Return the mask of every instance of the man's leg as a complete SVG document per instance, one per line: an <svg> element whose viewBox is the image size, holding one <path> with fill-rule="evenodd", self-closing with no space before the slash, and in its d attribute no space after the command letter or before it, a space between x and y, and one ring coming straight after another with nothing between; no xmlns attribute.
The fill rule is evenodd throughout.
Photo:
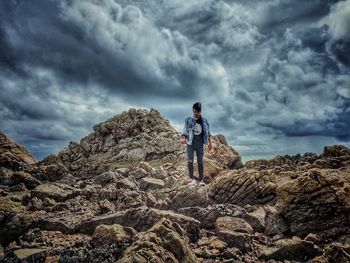
<svg viewBox="0 0 350 263"><path fill-rule="evenodd" d="M204 149L204 144L199 144L201 145L196 146L196 151L198 167L199 180L202 181L203 179L203 165L204 167L203 163Z"/></svg>
<svg viewBox="0 0 350 263"><path fill-rule="evenodd" d="M193 167L194 151L194 147L191 145L187 145L187 151L188 167L189 177L192 179L194 179L193 172Z"/></svg>

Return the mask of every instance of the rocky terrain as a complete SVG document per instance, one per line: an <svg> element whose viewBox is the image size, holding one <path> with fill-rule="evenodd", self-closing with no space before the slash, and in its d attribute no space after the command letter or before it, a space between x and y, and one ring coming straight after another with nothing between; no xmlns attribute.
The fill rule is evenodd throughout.
<svg viewBox="0 0 350 263"><path fill-rule="evenodd" d="M0 262L7 262L214 262L350 262L350 149L342 145L325 146L322 154L311 153L279 156L269 160L252 160L242 164L239 153L226 143L224 134L213 135L214 150L209 152L206 145L204 165L205 186L189 186L184 182L187 178L187 158L181 147L181 135L159 111L133 108L94 126L92 132L78 142L70 142L66 148L39 161L26 150L1 132L0 137ZM196 161L194 171L197 176Z"/></svg>

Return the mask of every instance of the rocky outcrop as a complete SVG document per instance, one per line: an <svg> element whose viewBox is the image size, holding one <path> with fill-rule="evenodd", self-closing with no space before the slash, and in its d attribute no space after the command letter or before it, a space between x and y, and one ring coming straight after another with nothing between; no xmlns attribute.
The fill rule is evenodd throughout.
<svg viewBox="0 0 350 263"><path fill-rule="evenodd" d="M22 146L18 144L12 140L2 132L0 130L0 166L3 167L14 170L17 170L29 164L33 164L37 163L37 159L27 150Z"/></svg>
<svg viewBox="0 0 350 263"><path fill-rule="evenodd" d="M242 170L232 170L224 171L217 176L209 185L208 188L209 196L219 203L228 203L244 205L247 204L261 204L274 203L276 200L276 184L274 183L274 179L267 171L259 171L252 169L246 169Z"/></svg>
<svg viewBox="0 0 350 263"><path fill-rule="evenodd" d="M347 262L349 258L350 231L349 212L350 180L349 149L342 145L326 146L322 154L311 153L277 156L270 160L252 160L243 165L239 155L227 142L223 134L212 135L214 150L209 152L205 145L204 176L205 185L187 185L188 172L186 153L181 151L180 135L156 109L130 109L94 126L94 131L77 142L70 142L65 149L38 162L30 161L30 153L2 135L1 140L7 142L0 144L0 261L9 262L31 261L46 262L148 262L152 260L158 262L280 262L290 261L327 262ZM197 177L197 163L195 159L194 172Z"/></svg>
<svg viewBox="0 0 350 263"><path fill-rule="evenodd" d="M168 219L162 218L147 231L143 233L139 233L137 237L138 240L125 250L122 258L117 261L118 263L139 262L148 262L153 261L162 263L163 262L173 262L193 263L197 262L195 256L189 248L187 239L180 225L174 223Z"/></svg>
<svg viewBox="0 0 350 263"><path fill-rule="evenodd" d="M98 225L103 224L111 225L112 224L123 224L121 225L132 227L138 231L144 231L148 229L159 220L164 217L169 219L173 222L178 223L187 233L189 237L193 240L199 235L199 226L200 222L193 218L180 214L170 211L156 209L143 206L144 207L133 208L135 209L129 209L125 211L119 211L115 213L97 217L92 218L94 219L84 221L79 225L76 226L76 232L79 232L91 234L95 229Z"/></svg>
<svg viewBox="0 0 350 263"><path fill-rule="evenodd" d="M330 170L323 170L311 169L297 179L290 182L278 188L278 200L276 206L277 210L290 225L290 229L292 233L302 237L310 233L318 233L323 239L345 233L349 233L350 229L350 173Z"/></svg>
<svg viewBox="0 0 350 263"><path fill-rule="evenodd" d="M92 241L95 246L97 245L110 244L133 240L134 237L137 233L137 231L130 227L125 227L119 224L107 225L103 225L103 224L96 227L92 236Z"/></svg>
<svg viewBox="0 0 350 263"><path fill-rule="evenodd" d="M172 161L176 160L180 153L180 135L160 113L156 109L146 110L141 110L131 109L93 126L94 131L80 140L80 142L70 142L68 146L56 155L51 155L44 159L41 163L54 163L58 162L63 163L73 174L78 174L84 171L87 173L100 173L104 171L113 170L113 165L119 161L130 162L135 161L161 159Z"/></svg>
<svg viewBox="0 0 350 263"><path fill-rule="evenodd" d="M41 199L48 198L50 198L56 201L64 201L80 194L80 189L75 188L71 186L61 183L51 183L42 184L38 186L33 190L31 192L32 197L37 197Z"/></svg>
<svg viewBox="0 0 350 263"><path fill-rule="evenodd" d="M281 239L276 241L269 246L264 247L261 251L259 256L261 259L272 260L295 260L301 262L305 262L322 254L321 249L310 241L303 240L296 236L294 236L290 239Z"/></svg>
<svg viewBox="0 0 350 263"><path fill-rule="evenodd" d="M42 213L39 212L30 212L26 210L24 206L21 205L21 203L11 200L5 197L0 197L0 245L5 246L19 237L32 227L35 226L37 217Z"/></svg>
<svg viewBox="0 0 350 263"><path fill-rule="evenodd" d="M350 149L343 145L332 145L330 146L325 146L323 152L319 157L313 164L312 167L320 168L323 169L328 168L335 169L343 167L348 166L350 165Z"/></svg>

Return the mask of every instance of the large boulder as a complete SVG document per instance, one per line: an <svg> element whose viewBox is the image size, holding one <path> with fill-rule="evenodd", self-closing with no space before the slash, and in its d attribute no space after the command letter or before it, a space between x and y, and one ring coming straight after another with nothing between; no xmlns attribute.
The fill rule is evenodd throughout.
<svg viewBox="0 0 350 263"><path fill-rule="evenodd" d="M200 222L193 218L177 213L171 211L155 209L156 208L150 208L146 206L140 206L142 207L132 208L122 211L120 211L106 215L98 216L88 220L83 221L75 230L83 233L92 234L97 226L101 224L111 225L112 224L120 224L124 226L132 227L138 231L144 231L148 230L151 226L164 217L172 221L177 223L184 229L191 240L195 240L199 235L200 226Z"/></svg>
<svg viewBox="0 0 350 263"><path fill-rule="evenodd" d="M17 185L23 183L28 189L32 189L41 184L41 182L30 174L24 171L15 171L4 167L0 167L0 184L3 185L9 186L9 187Z"/></svg>
<svg viewBox="0 0 350 263"><path fill-rule="evenodd" d="M192 207L186 207L178 209L177 212L196 219L201 223L200 227L210 229L215 227L215 223L217 218L227 216L236 216L241 217L247 213L245 209L239 206L232 204L215 204L205 207L194 206Z"/></svg>
<svg viewBox="0 0 350 263"><path fill-rule="evenodd" d="M237 247L242 251L246 252L252 250L253 242L252 244L253 239L252 236L253 232L253 228L244 220L240 218L236 217L224 216L226 217L221 217L217 218L215 225L215 230L216 234L220 237L220 239L224 241L231 246Z"/></svg>
<svg viewBox="0 0 350 263"><path fill-rule="evenodd" d="M250 204L274 204L276 200L276 189L275 178L267 171L258 171L254 169L243 169L239 170L227 170L220 173L208 186L208 192L210 197L214 199L218 203L229 203L241 205Z"/></svg>
<svg viewBox="0 0 350 263"><path fill-rule="evenodd" d="M313 164L312 167L321 168L319 169L324 169L328 168L335 169L350 165L350 149L344 145L332 145L328 146L325 146L323 152L319 157Z"/></svg>
<svg viewBox="0 0 350 263"><path fill-rule="evenodd" d="M0 245L4 246L13 241L23 234L29 229L34 226L35 226L37 217L43 213L38 212L29 213L21 203L13 201L6 197L0 197Z"/></svg>
<svg viewBox="0 0 350 263"><path fill-rule="evenodd" d="M138 234L138 240L125 250L122 258L117 261L119 263L139 262L141 263L152 262L167 263L165 262L182 263L196 263L197 261L195 256L191 251L188 244L188 240L180 225L172 222L168 219L162 218L147 231Z"/></svg>
<svg viewBox="0 0 350 263"><path fill-rule="evenodd" d="M315 233L319 234L321 238L336 236L343 233L350 233L350 173L331 170L323 170L313 169L306 172L301 176L295 180L289 182L278 188L278 200L276 206L278 212L290 225L290 229L293 234L304 237L309 233Z"/></svg>
<svg viewBox="0 0 350 263"><path fill-rule="evenodd" d="M11 139L7 136L1 131L0 132L0 165L1 167L5 167L9 169L16 170L22 169L28 165L31 165L37 163L37 161L35 157L26 149L22 146L18 144Z"/></svg>
<svg viewBox="0 0 350 263"><path fill-rule="evenodd" d="M322 250L316 245L309 241L303 240L296 236L294 236L290 239L282 239L275 241L272 245L266 246L261 250L259 254L259 258L267 260L272 260L272 259L281 261L286 260L290 260L294 261L295 260L299 262L305 262L313 258L322 254Z"/></svg>
<svg viewBox="0 0 350 263"><path fill-rule="evenodd" d="M207 207L207 206L210 202L207 190L205 187L196 186L198 187L191 187L186 185L178 188L177 191L174 191L168 195L168 202L166 207L162 207L173 210L178 210L179 208L195 206L202 207Z"/></svg>
<svg viewBox="0 0 350 263"><path fill-rule="evenodd" d="M61 183L56 182L54 183L49 183L41 184L31 191L31 196L33 197L37 197L41 199L43 199L46 197L50 198L56 201L64 201L80 194L80 189Z"/></svg>
<svg viewBox="0 0 350 263"><path fill-rule="evenodd" d="M109 244L127 241L128 240L132 240L137 233L133 228L129 227L125 227L119 224L105 225L101 225L97 226L92 236L92 240L93 244L98 245Z"/></svg>

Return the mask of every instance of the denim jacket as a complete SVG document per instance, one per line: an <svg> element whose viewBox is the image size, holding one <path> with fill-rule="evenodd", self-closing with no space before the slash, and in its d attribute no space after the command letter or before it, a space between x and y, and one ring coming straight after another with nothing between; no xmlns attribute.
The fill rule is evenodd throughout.
<svg viewBox="0 0 350 263"><path fill-rule="evenodd" d="M197 120L193 117L195 116L187 116L185 120L185 124L182 131L182 136L183 134L186 138L186 142L188 145L192 145L192 143L194 136L194 129L196 121ZM202 124L203 132L204 144L208 144L209 140L209 138L211 135L209 124L208 120L202 116L201 117L203 121Z"/></svg>

